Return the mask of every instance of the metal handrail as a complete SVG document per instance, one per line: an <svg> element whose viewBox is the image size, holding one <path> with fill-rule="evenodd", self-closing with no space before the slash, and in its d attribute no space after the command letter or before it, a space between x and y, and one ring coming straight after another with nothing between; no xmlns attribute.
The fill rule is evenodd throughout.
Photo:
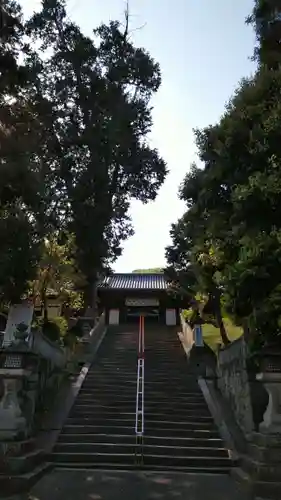
<svg viewBox="0 0 281 500"><path fill-rule="evenodd" d="M137 437L142 436L144 431L144 319L141 315L140 319L139 332L138 354L137 373L137 382L136 405L136 414L135 429L135 433Z"/></svg>
<svg viewBox="0 0 281 500"><path fill-rule="evenodd" d="M144 323L145 319L143 315L142 317L142 376L141 380L142 390L141 394L142 394L141 408L142 420L141 431L143 436L144 430L144 392L145 366L144 354L145 350L144 337Z"/></svg>

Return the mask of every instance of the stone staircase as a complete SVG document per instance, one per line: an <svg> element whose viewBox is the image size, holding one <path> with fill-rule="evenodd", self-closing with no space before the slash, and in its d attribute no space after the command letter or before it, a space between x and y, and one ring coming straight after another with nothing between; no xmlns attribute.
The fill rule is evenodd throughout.
<svg viewBox="0 0 281 500"><path fill-rule="evenodd" d="M211 416L195 376L187 372L186 357L174 328L154 326L145 330L144 436L136 442L135 429L136 399L136 370L137 360L138 326L128 325L122 328L109 329L100 347L98 355L87 376L50 457L51 462L57 467L76 469L80 468L165 470L188 472L228 473L233 463L230 459Z"/></svg>
<svg viewBox="0 0 281 500"><path fill-rule="evenodd" d="M178 470L189 472L227 473L232 465L217 428L210 413L195 375L188 373L188 367L185 353L178 338L176 329L156 327L152 329L146 329L145 339L145 431L144 466L151 469Z"/></svg>
<svg viewBox="0 0 281 500"><path fill-rule="evenodd" d="M50 464L45 461L45 454L44 450L37 447L36 438L29 438L10 442L5 442L1 441L0 445L1 449L0 458L0 498L12 495L26 490L50 470Z"/></svg>
<svg viewBox="0 0 281 500"><path fill-rule="evenodd" d="M136 441L135 432L136 380L137 346L138 325L121 330L117 328L109 328L99 350L98 355L86 378L51 456L51 461L57 466L79 468L83 467L96 468L132 468L135 463L135 451Z"/></svg>

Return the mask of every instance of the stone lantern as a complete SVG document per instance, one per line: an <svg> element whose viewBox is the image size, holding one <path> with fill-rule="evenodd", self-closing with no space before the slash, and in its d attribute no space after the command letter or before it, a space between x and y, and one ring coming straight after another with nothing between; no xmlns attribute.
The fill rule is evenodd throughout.
<svg viewBox="0 0 281 500"><path fill-rule="evenodd" d="M270 499L275 500L281 498L281 484L280 480L281 472L281 352L278 348L271 346L263 349L255 358L258 363L259 371L256 375L256 379L260 381L264 386L269 396L267 407L263 416L263 420L259 426L259 431L252 434L248 449L248 454L242 457L241 462L241 466L242 474L240 474L239 469L232 474L247 485L251 498Z"/></svg>
<svg viewBox="0 0 281 500"><path fill-rule="evenodd" d="M268 405L263 417L263 421L260 425L260 432L272 434L279 433L281 434L281 351L273 348L268 348L261 351L259 358L260 371L256 375L257 380L261 381L268 392L269 398Z"/></svg>

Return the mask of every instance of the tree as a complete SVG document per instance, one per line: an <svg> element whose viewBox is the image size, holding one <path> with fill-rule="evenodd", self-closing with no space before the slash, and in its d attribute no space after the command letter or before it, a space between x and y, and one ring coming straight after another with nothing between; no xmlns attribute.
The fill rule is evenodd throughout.
<svg viewBox="0 0 281 500"><path fill-rule="evenodd" d="M43 201L44 197L44 178L39 166L37 153L42 133L42 129L33 95L33 87L36 77L34 62L25 37L25 33L21 18L21 11L17 3L11 0L6 0L0 7L1 22L0 65L0 223L1 230L0 261L0 298L2 302L18 301L27 290L29 281L34 276L40 253L40 233L43 227L44 211ZM19 55L23 56L19 63Z"/></svg>
<svg viewBox="0 0 281 500"><path fill-rule="evenodd" d="M169 266L165 272L170 279L173 291L183 298L186 297L187 306L192 308L197 322L211 322L216 324L220 330L221 337L224 344L227 345L229 341L223 320L221 300L222 292L220 284L220 263L217 256L206 237L204 223L197 223L197 211L194 204L177 223L172 225L171 233L172 245L166 248L166 257ZM183 185L187 187L188 181L192 184L194 171L188 175ZM183 186L180 194L183 195ZM195 173L200 175L200 170Z"/></svg>
<svg viewBox="0 0 281 500"><path fill-rule="evenodd" d="M138 199L145 203L155 198L159 188L164 181L167 172L165 164L156 150L149 147L146 137L152 127L151 110L149 104L152 94L158 90L161 80L159 67L145 50L134 47L130 40L127 14L124 32L119 22L111 22L109 26L101 25L94 33L94 39L84 36L76 25L67 18L64 1L57 0L43 0L41 12L35 14L28 24L28 30L40 44L40 51L45 52L42 64L41 80L45 89L44 97L51 103L54 132L57 142L56 146L60 161L59 178L61 195L68 201L65 205L70 208L69 229L75 234L79 267L88 280L87 303L92 306L96 300L96 284L100 274L120 255L122 242L133 232L128 212L131 198Z"/></svg>
<svg viewBox="0 0 281 500"><path fill-rule="evenodd" d="M196 132L196 140L199 156L205 167L195 176L188 176L183 184L181 193L189 208L183 220L182 259L190 263L196 254L202 252L204 263L197 278L198 285L202 276L202 271L215 271L215 282L223 294L224 307L237 323L249 327L252 335L263 335L264 339L276 339L280 330L281 305L280 285L281 281L280 266L280 201L281 187L280 180L281 154L279 137L280 133L280 108L281 70L270 71L261 68L254 77L243 81L227 107L219 123ZM171 256L177 256L179 242L176 238ZM211 265L206 265L210 259L210 249L212 253ZM195 271L199 271L196 263Z"/></svg>
<svg viewBox="0 0 281 500"><path fill-rule="evenodd" d="M37 263L40 257L40 241L37 233L30 222L27 215L19 208L16 205L7 209L2 207L0 210L0 232L1 236L0 257L0 300L1 304L17 303L27 291L29 281L36 273L36 269Z"/></svg>
<svg viewBox="0 0 281 500"><path fill-rule="evenodd" d="M280 51L281 35L281 6L279 0L255 0L254 4L255 4L251 15L247 19L247 24L252 24L255 30L258 44L255 50L255 58L262 67L266 67L270 70L275 70L280 67L281 59Z"/></svg>
<svg viewBox="0 0 281 500"><path fill-rule="evenodd" d="M62 243L59 240L58 235L54 234L45 240L42 254L38 268L36 278L31 285L31 294L34 301L39 300L43 308L43 319L46 324L48 321L48 294L55 294L62 303L66 303L73 308L82 309L83 305L82 295L79 291L84 283L83 276L78 271L73 257L74 253L74 240L72 235L68 235L68 239Z"/></svg>
<svg viewBox="0 0 281 500"><path fill-rule="evenodd" d="M219 198L215 195L223 188L224 192L229 193L228 200L216 205L216 216L220 218L222 228L222 218L229 222L230 230L218 232L213 231L213 235L219 238L220 245L227 257L224 275L229 307L239 317L251 317L257 327L256 317L261 328L261 310L268 309L263 321L268 324L267 330L277 331L277 318L280 313L276 292L280 282L279 266L280 198L280 145L277 139L280 132L279 118L280 106L281 74L280 70L272 71L259 71L253 79L244 82L228 108L227 112L211 142L209 137L205 144L204 154L213 160L215 150L216 161L212 163L207 179L212 178L212 191L209 181L205 188L209 190L209 205ZM277 301L274 306L271 302L273 298Z"/></svg>

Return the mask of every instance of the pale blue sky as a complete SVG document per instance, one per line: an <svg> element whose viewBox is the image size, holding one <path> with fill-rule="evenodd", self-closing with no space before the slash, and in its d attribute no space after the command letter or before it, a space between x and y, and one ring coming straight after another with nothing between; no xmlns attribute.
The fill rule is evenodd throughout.
<svg viewBox="0 0 281 500"><path fill-rule="evenodd" d="M132 203L131 212L135 229L135 235L125 243L123 254L114 267L116 271L124 272L139 268L163 266L165 262L164 255L165 247L169 242L169 226L183 213L184 207L177 197L178 187L189 167L190 163L197 159L192 130L195 127L203 127L218 120L227 101L241 78L250 74L254 69L254 65L249 59L253 52L254 35L250 27L244 25L244 20L253 7L253 0L130 0L131 28L136 43L146 48L161 65L163 82L160 90L153 101L154 109L153 113L154 123L151 139L153 146L158 148L167 162L170 173L155 202L145 206L136 202ZM68 13L88 35L102 21L106 22L110 19L123 19L125 0L68 0ZM21 0L25 13L29 14L40 4L40 0Z"/></svg>

